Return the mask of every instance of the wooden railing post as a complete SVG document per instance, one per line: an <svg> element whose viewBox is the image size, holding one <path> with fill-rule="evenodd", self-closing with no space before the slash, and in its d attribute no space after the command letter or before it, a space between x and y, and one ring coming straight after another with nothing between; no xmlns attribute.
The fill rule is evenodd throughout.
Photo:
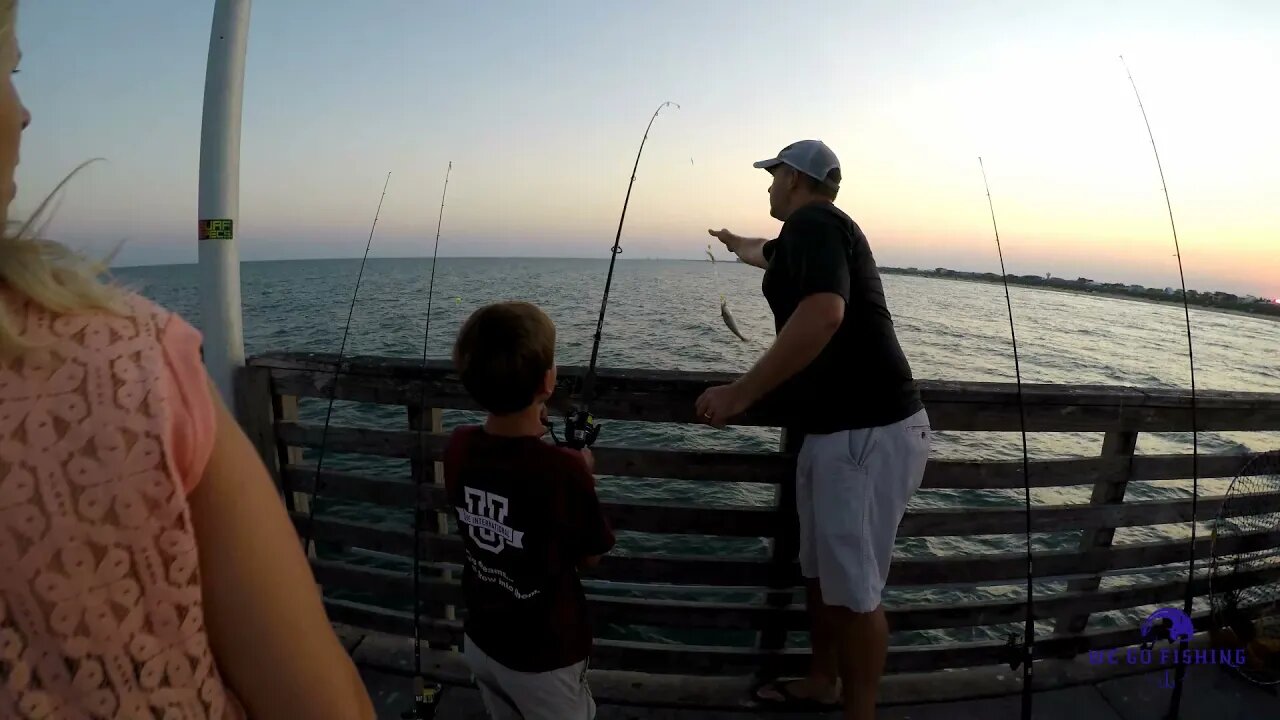
<svg viewBox="0 0 1280 720"><path fill-rule="evenodd" d="M1104 472L1094 484L1090 505L1107 505L1123 503L1127 485L1132 476L1132 464L1138 437L1138 432L1114 431L1105 433L1101 458L1126 458L1127 463L1121 472ZM1111 547L1115 534L1114 526L1082 531L1080 551ZM1054 634L1080 634L1086 628L1090 613L1058 616L1055 621ZM1087 592L1095 590L1100 586L1101 576L1069 581L1068 592Z"/></svg>
<svg viewBox="0 0 1280 720"><path fill-rule="evenodd" d="M793 602L795 589L792 567L797 558L799 541L794 472L787 481L781 483L775 491L775 503L778 510L779 525L771 542L770 581L765 603L771 612L759 635L757 648L766 654L759 670L760 678L772 678L781 674L781 652L785 647L788 632L785 621L785 611ZM793 457L798 454L804 435L789 432L783 428L779 450Z"/></svg>
<svg viewBox="0 0 1280 720"><path fill-rule="evenodd" d="M425 456L421 443L410 457L411 476L416 487L429 485L444 486L444 470L442 461L429 462ZM443 432L442 408L425 408L414 404L407 406L410 431L416 432L424 430L435 435ZM424 516L424 530L443 535L448 533L448 515L444 510L437 510L432 521ZM452 605L444 605L444 618L448 620L456 620L456 607ZM418 513L422 512L423 495L416 494L414 512ZM451 571L445 570L434 576L450 581L453 575Z"/></svg>
<svg viewBox="0 0 1280 720"><path fill-rule="evenodd" d="M234 378L235 386L235 415L244 432L254 446L276 485L279 492L283 493L282 469L276 448L274 424L275 420L274 399L272 395L270 369L245 365L237 371Z"/></svg>
<svg viewBox="0 0 1280 720"><path fill-rule="evenodd" d="M298 396L288 395L275 395L273 399L273 412L278 422L287 423L297 423L299 419L298 405L299 401ZM303 448L292 446L277 437L276 442L276 456L278 465L282 468L301 464L303 459ZM291 483L283 482L281 487L285 492L285 500L291 512L305 513L309 511L309 494L299 491L292 491ZM282 470L282 478L286 477Z"/></svg>

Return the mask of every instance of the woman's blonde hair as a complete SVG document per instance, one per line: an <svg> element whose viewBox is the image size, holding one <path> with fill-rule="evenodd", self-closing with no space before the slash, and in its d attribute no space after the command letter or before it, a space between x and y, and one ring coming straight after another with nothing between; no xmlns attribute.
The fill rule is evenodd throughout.
<svg viewBox="0 0 1280 720"><path fill-rule="evenodd" d="M0 289L6 289L52 312L69 313L90 310L121 311L122 290L100 280L114 254L101 261L93 261L58 243L39 238L52 201L75 174L93 160L83 163L66 176L42 202L24 223L8 223L0 232ZM0 358L18 355L32 347L21 334L15 308L0 301ZM0 53L9 53L16 40L15 27L17 0L0 0Z"/></svg>

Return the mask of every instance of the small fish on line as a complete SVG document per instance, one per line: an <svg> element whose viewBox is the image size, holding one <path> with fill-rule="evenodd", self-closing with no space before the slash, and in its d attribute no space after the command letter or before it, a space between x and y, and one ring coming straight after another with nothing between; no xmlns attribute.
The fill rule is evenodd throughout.
<svg viewBox="0 0 1280 720"><path fill-rule="evenodd" d="M738 329L735 321L728 307L726 296L720 292L721 304L721 317L727 327L738 337L744 341L748 340ZM713 265L713 270L716 277L715 284L719 289L718 271L715 267L716 259L711 250L711 244L707 245L706 253Z"/></svg>
<svg viewBox="0 0 1280 720"><path fill-rule="evenodd" d="M722 319L727 327L738 337L744 341L748 340L738 329L735 321L728 308L726 299L722 295L721 302L721 313Z"/></svg>

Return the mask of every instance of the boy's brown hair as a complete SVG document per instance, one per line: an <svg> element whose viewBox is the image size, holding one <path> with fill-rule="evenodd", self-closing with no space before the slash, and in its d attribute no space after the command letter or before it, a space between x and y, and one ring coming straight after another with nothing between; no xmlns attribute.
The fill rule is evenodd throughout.
<svg viewBox="0 0 1280 720"><path fill-rule="evenodd" d="M546 372L554 367L555 325L546 314L535 305L524 302L503 302L485 306L475 311L462 326L453 350L453 361L464 385L473 398L490 413L497 415L511 414L529 407L542 387Z"/></svg>

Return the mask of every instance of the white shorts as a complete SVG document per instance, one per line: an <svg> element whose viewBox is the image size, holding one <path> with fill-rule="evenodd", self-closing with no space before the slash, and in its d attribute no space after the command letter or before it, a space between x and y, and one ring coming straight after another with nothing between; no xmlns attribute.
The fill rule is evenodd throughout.
<svg viewBox="0 0 1280 720"><path fill-rule="evenodd" d="M886 583L897 530L909 500L921 484L930 449L931 433L927 412L923 409L911 417L888 426L806 436L798 458L796 495L800 540L799 559L804 577L818 579L824 604L844 606L856 612L873 612L880 604L882 591Z"/></svg>
<svg viewBox="0 0 1280 720"><path fill-rule="evenodd" d="M596 713L596 706L586 682L587 660L569 666L541 673L520 672L508 668L490 657L464 633L464 658L472 672L489 716L493 720L594 720Z"/></svg>

